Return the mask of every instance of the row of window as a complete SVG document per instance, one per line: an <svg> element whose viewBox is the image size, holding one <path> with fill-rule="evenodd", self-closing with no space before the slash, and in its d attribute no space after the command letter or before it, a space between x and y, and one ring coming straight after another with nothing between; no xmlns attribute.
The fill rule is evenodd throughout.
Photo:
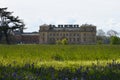
<svg viewBox="0 0 120 80"><path fill-rule="evenodd" d="M49 36L80 36L82 34L76 33L69 33L71 34L65 33L67 34L63 33L50 33ZM87 36L95 36L95 34L87 34L85 33L82 35ZM44 34L43 32L43 36L46 36Z"/></svg>
<svg viewBox="0 0 120 80"><path fill-rule="evenodd" d="M77 42L76 41L78 42L82 40L79 38L68 38L70 39L66 39L70 42L75 42L73 41ZM50 38L50 41L55 41L60 40L62 39L56 38Z"/></svg>
<svg viewBox="0 0 120 80"><path fill-rule="evenodd" d="M68 38L66 39L70 42L80 42L82 40L79 38ZM59 38L50 38L49 41L50 41L54 42L62 39ZM88 40L85 38L83 38L83 41L86 42ZM42 38L43 41L46 39ZM89 40L92 41L90 40L94 41L94 39Z"/></svg>
<svg viewBox="0 0 120 80"><path fill-rule="evenodd" d="M71 34L65 33L67 34L59 33L61 34L57 33L50 33L49 36L79 36L81 35L77 33Z"/></svg>
<svg viewBox="0 0 120 80"><path fill-rule="evenodd" d="M95 28L81 28L81 31L95 31Z"/></svg>

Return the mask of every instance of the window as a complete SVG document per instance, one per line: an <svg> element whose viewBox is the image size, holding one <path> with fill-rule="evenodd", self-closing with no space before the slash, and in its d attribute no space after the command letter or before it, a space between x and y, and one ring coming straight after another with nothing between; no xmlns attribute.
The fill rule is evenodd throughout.
<svg viewBox="0 0 120 80"><path fill-rule="evenodd" d="M84 36L86 36L86 33L84 33Z"/></svg>
<svg viewBox="0 0 120 80"><path fill-rule="evenodd" d="M73 41L75 41L75 38L73 38Z"/></svg>
<svg viewBox="0 0 120 80"><path fill-rule="evenodd" d="M52 36L51 32L49 35L50 36Z"/></svg>
<svg viewBox="0 0 120 80"><path fill-rule="evenodd" d="M55 36L54 32L53 35L54 36Z"/></svg>
<svg viewBox="0 0 120 80"><path fill-rule="evenodd" d="M55 38L52 38L52 41L55 41Z"/></svg>
<svg viewBox="0 0 120 80"><path fill-rule="evenodd" d="M44 37L43 40L44 42Z"/></svg>
<svg viewBox="0 0 120 80"><path fill-rule="evenodd" d="M60 33L60 36L62 36L62 33Z"/></svg>
<svg viewBox="0 0 120 80"><path fill-rule="evenodd" d="M76 36L75 32L74 35L75 36Z"/></svg>
<svg viewBox="0 0 120 80"><path fill-rule="evenodd" d="M58 32L57 35L58 36L59 36Z"/></svg>
<svg viewBox="0 0 120 80"><path fill-rule="evenodd" d="M77 38L78 43L79 42L79 38Z"/></svg>
<svg viewBox="0 0 120 80"><path fill-rule="evenodd" d="M68 36L68 34L65 35Z"/></svg>
<svg viewBox="0 0 120 80"><path fill-rule="evenodd" d="M49 40L52 41L51 37Z"/></svg>
<svg viewBox="0 0 120 80"><path fill-rule="evenodd" d="M84 43L86 40L86 38L84 38Z"/></svg>
<svg viewBox="0 0 120 80"><path fill-rule="evenodd" d="M71 38L69 38L70 43L71 42Z"/></svg>
<svg viewBox="0 0 120 80"><path fill-rule="evenodd" d="M79 36L79 33L76 35Z"/></svg>
<svg viewBox="0 0 120 80"><path fill-rule="evenodd" d="M91 31L94 31L94 28L91 28Z"/></svg>

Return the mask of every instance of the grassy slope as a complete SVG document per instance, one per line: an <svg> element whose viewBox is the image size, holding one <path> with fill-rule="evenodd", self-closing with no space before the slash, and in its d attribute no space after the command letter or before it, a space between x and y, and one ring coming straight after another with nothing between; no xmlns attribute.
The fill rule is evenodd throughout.
<svg viewBox="0 0 120 80"><path fill-rule="evenodd" d="M114 59L119 60L120 56L120 45L113 45L115 46L107 45L0 45L0 58L1 64L3 64L16 63L16 62L13 61L17 61L17 63L30 63L37 63L37 65L43 65L41 64L58 66L63 65L63 66L70 65L74 65L78 64L78 65L82 64L83 65L90 64L96 60L98 59L99 60L104 62L104 60L109 60L107 61ZM57 61L62 61L60 62L55 62ZM64 64L60 63L63 62Z"/></svg>

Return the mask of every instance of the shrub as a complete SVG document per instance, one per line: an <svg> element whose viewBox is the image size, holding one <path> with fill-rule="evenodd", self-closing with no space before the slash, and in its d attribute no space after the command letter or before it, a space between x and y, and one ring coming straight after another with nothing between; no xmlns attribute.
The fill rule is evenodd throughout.
<svg viewBox="0 0 120 80"><path fill-rule="evenodd" d="M97 43L97 44L101 45L102 44L102 40L98 40Z"/></svg>
<svg viewBox="0 0 120 80"><path fill-rule="evenodd" d="M110 43L113 44L120 44L120 38L116 36L111 36L110 39Z"/></svg>
<svg viewBox="0 0 120 80"><path fill-rule="evenodd" d="M64 45L68 44L68 40L65 38L63 39L62 39L61 43Z"/></svg>
<svg viewBox="0 0 120 80"><path fill-rule="evenodd" d="M56 44L60 45L58 44L62 44L61 41L62 40L57 40L56 43Z"/></svg>
<svg viewBox="0 0 120 80"><path fill-rule="evenodd" d="M63 40L58 40L57 39L56 44L60 44L67 45L68 44L68 40L65 38L61 39Z"/></svg>

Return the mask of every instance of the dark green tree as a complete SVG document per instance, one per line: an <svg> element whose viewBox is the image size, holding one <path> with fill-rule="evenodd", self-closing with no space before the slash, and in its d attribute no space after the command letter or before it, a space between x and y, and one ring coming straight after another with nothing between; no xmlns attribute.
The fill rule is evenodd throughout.
<svg viewBox="0 0 120 80"><path fill-rule="evenodd" d="M0 39L2 39L3 35L4 35L6 39L6 43L9 44L10 44L9 36L11 32L12 33L14 30L18 30L17 29L21 31L22 33L25 25L24 23L21 19L20 20L18 16L16 17L11 14L14 12L11 12L7 11L7 8L0 8Z"/></svg>
<svg viewBox="0 0 120 80"><path fill-rule="evenodd" d="M120 44L120 38L116 36L111 36L110 39L110 43L113 44Z"/></svg>

